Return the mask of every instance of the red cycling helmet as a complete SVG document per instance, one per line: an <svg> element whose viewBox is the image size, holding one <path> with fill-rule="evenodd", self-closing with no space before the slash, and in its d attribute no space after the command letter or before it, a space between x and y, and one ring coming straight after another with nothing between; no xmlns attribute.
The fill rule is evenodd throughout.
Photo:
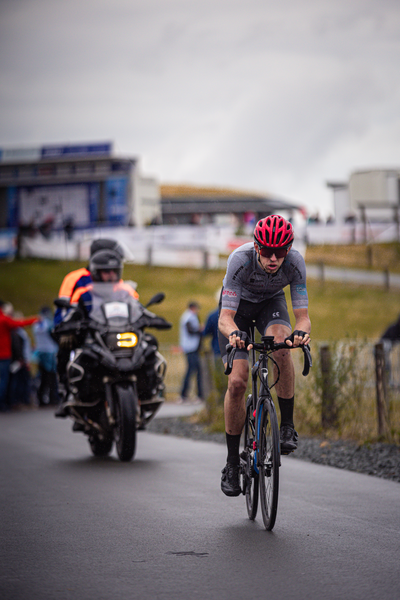
<svg viewBox="0 0 400 600"><path fill-rule="evenodd" d="M293 241L294 237L293 228L289 221L278 215L271 215L260 220L256 225L254 232L254 238L258 245L261 247L287 248Z"/></svg>

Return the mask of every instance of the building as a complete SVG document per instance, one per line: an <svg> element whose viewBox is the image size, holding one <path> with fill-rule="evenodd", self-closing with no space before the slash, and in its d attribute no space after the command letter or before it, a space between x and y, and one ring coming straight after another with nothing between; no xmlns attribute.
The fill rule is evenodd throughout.
<svg viewBox="0 0 400 600"><path fill-rule="evenodd" d="M367 223L398 223L400 212L400 169L371 169L352 172L347 182L328 182L327 186L333 190L334 209L336 222L342 223L349 219Z"/></svg>
<svg viewBox="0 0 400 600"><path fill-rule="evenodd" d="M0 150L0 228L18 228L22 231L39 230L45 235L47 231L64 229L68 230L89 228L99 224L109 226L145 225L161 220L161 205L159 187L156 179L141 176L137 158L125 158L113 156L111 142L68 145L52 145L34 148L24 148Z"/></svg>
<svg viewBox="0 0 400 600"><path fill-rule="evenodd" d="M161 199L163 224L185 225L190 224L207 224L211 223L218 224L225 223L233 217L239 226L248 223L253 223L270 214L279 213L291 219L300 209L298 205L269 196L247 193L239 191L214 188L207 188L179 185L161 185Z"/></svg>

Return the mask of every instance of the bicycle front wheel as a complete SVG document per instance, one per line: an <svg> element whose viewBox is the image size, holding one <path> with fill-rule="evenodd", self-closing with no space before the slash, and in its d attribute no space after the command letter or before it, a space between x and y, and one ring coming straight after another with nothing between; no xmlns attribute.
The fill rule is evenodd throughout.
<svg viewBox="0 0 400 600"><path fill-rule="evenodd" d="M278 422L274 404L272 399L266 398L263 404L261 419L261 427L259 435L259 456L258 460L259 468L260 499L263 519L265 527L268 531L272 530L276 519L278 504L280 454Z"/></svg>
<svg viewBox="0 0 400 600"><path fill-rule="evenodd" d="M256 516L258 507L259 485L259 476L254 469L254 454L253 443L255 440L255 426L252 405L247 405L246 418L244 430L244 450L242 453L241 458L243 481L243 489L245 494L247 511L250 520L254 520Z"/></svg>

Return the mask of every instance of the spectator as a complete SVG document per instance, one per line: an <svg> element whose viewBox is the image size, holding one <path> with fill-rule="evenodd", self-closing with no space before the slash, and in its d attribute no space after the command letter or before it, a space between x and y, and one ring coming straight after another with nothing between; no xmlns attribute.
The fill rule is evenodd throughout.
<svg viewBox="0 0 400 600"><path fill-rule="evenodd" d="M10 375L8 393L8 403L10 407L25 407L30 405L31 395L31 386L32 382L30 365L32 354L31 341L26 331L22 328L18 327L11 332L12 358L10 368ZM14 313L14 318L23 319L22 313Z"/></svg>
<svg viewBox="0 0 400 600"><path fill-rule="evenodd" d="M203 328L200 324L198 314L200 308L198 302L190 301L187 309L182 315L180 321L180 345L186 356L187 364L186 374L183 381L181 393L180 403L187 403L190 382L192 375L196 374L198 396L197 401L203 401L203 396L202 375L199 352Z"/></svg>
<svg viewBox="0 0 400 600"><path fill-rule="evenodd" d="M203 332L203 336L211 336L211 345L214 357L216 359L221 357L218 338L218 325L219 309L218 305L217 308L210 313L207 317ZM221 290L219 289L216 294L216 299L219 303Z"/></svg>
<svg viewBox="0 0 400 600"><path fill-rule="evenodd" d="M57 379L57 356L58 346L50 334L53 323L53 317L51 309L45 305L39 312L40 320L33 325L33 332L35 343L35 354L38 365L40 383L37 392L38 401L41 406L48 404L58 405L59 401Z"/></svg>
<svg viewBox="0 0 400 600"><path fill-rule="evenodd" d="M223 364L222 362L218 338L218 329L219 305L208 315L203 332L204 337L211 336L211 346L212 352L207 355L208 361L204 364L208 369L208 380L210 383L210 395L206 393L207 401L209 404L213 402L213 398L220 406L224 401L226 382ZM221 287L216 293L215 298L217 303L219 303L221 294Z"/></svg>
<svg viewBox="0 0 400 600"><path fill-rule="evenodd" d="M43 236L46 240L50 240L53 232L54 223L55 219L53 215L48 215L45 219L39 226L39 231Z"/></svg>
<svg viewBox="0 0 400 600"><path fill-rule="evenodd" d="M394 386L394 381L393 379L391 354L394 345L400 343L400 314L398 318L393 324L389 325L382 335L380 340L383 345L385 360L385 365L388 381L390 386Z"/></svg>
<svg viewBox="0 0 400 600"><path fill-rule="evenodd" d="M74 219L71 215L65 219L64 224L64 229L65 235L67 240L71 240L73 239L74 231Z"/></svg>
<svg viewBox="0 0 400 600"><path fill-rule="evenodd" d="M10 369L12 356L11 332L19 327L24 327L32 324L37 321L38 317L36 316L18 320L13 318L8 314L10 305L0 300L0 412L4 412L8 409L7 404L7 394L9 382Z"/></svg>
<svg viewBox="0 0 400 600"><path fill-rule="evenodd" d="M392 323L384 332L381 337L381 341L387 341L391 343L391 345L393 345L397 343L400 343L400 314L396 322Z"/></svg>

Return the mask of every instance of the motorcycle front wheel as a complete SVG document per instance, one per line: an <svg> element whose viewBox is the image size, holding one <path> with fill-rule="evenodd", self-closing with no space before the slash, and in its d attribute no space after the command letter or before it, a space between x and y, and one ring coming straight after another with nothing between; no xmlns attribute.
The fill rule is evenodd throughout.
<svg viewBox="0 0 400 600"><path fill-rule="evenodd" d="M121 461L130 461L134 456L136 449L136 427L137 397L136 391L132 385L125 385L119 384L115 386L115 422L114 437L118 456Z"/></svg>
<svg viewBox="0 0 400 600"><path fill-rule="evenodd" d="M104 457L109 455L112 449L112 445L113 443L112 439L106 439L102 440L97 437L93 436L93 437L89 438L89 442L91 450L94 456L99 457Z"/></svg>

